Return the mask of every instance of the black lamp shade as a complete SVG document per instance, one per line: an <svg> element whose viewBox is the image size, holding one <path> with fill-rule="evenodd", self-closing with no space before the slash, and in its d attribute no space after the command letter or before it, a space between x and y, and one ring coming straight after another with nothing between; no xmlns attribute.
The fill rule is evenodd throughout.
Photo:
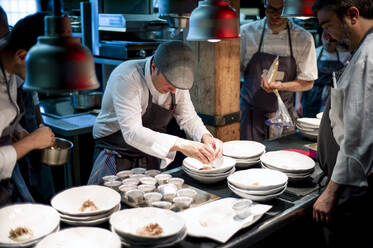
<svg viewBox="0 0 373 248"><path fill-rule="evenodd" d="M87 48L80 44L80 39L75 37L70 37L69 29L65 33L54 26L52 30L46 29L46 36L38 37L38 42L29 51L26 57L26 78L23 88L27 90L33 90L46 93L62 93L76 91L89 90L96 89L100 86L96 77L93 57ZM66 19L61 21L65 24L66 26ZM61 18L68 18L66 17L58 17ZM68 25L70 25L68 20Z"/></svg>
<svg viewBox="0 0 373 248"><path fill-rule="evenodd" d="M202 41L218 39L230 39L239 38L239 20L237 12L230 6L227 0L205 0L199 2L199 6L191 13L189 24L189 30L188 35L186 39L190 41Z"/></svg>

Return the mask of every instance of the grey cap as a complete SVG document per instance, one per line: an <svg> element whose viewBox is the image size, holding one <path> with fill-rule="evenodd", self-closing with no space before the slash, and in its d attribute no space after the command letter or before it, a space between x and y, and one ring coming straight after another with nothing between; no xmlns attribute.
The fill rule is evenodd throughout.
<svg viewBox="0 0 373 248"><path fill-rule="evenodd" d="M154 63L158 69L169 82L172 85L176 88L181 89L188 89L192 88L194 80L194 68L195 66L194 55L191 48L183 42L179 41L171 41L160 44L155 52L154 57Z"/></svg>

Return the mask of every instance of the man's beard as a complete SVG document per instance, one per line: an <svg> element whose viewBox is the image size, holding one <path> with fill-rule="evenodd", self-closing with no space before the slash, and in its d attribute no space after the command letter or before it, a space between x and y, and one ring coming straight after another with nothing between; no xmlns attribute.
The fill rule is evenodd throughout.
<svg viewBox="0 0 373 248"><path fill-rule="evenodd" d="M338 39L337 44L339 46L343 48L348 51L350 51L353 49L352 45L351 36L350 32L346 23L343 20L341 27L342 30L341 31L342 34L340 38Z"/></svg>

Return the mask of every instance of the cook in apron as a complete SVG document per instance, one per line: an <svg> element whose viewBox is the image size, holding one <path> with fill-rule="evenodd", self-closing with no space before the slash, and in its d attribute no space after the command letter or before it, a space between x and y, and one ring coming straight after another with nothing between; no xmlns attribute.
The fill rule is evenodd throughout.
<svg viewBox="0 0 373 248"><path fill-rule="evenodd" d="M160 159L142 152L126 143L124 140L121 130L117 131L117 132L105 137L101 138L95 140L95 148L94 157L97 156L94 163L92 171L89 179L88 184L100 184L103 176L110 175L114 175L120 171L138 167L149 169L160 169ZM166 109L152 102L152 97L149 90L148 106L142 117L143 126L155 131L165 133L168 124L171 120L176 107L175 100L175 95L171 93L172 100L170 109ZM145 62L143 68L144 70Z"/></svg>
<svg viewBox="0 0 373 248"><path fill-rule="evenodd" d="M371 210L373 206L373 188L372 190L373 181L372 174L368 178L368 188L364 188L349 186L341 186L338 195L339 199L333 216L332 223L323 227L328 247L350 247L358 245L360 247L372 247L373 243L371 232L367 225L371 223L373 219L373 214ZM340 148L338 144L341 140L343 136L343 129L333 130L331 123L330 116L332 117L334 122L338 121L342 121L343 112L342 107L343 93L343 89L337 89L331 88L331 93L325 107L323 116L320 125L318 139L318 147L317 156L319 164L325 175L326 175L330 181ZM336 75L341 75L341 69Z"/></svg>
<svg viewBox="0 0 373 248"><path fill-rule="evenodd" d="M240 107L242 114L240 129L242 140L252 140L261 141L269 138L269 127L264 123L266 119L278 109L277 97L272 93L267 93L260 87L263 70L265 69L269 69L272 63L277 56L267 53L261 52L265 31L267 21L265 21L264 27L262 33L258 50L252 57L244 71L244 82L241 91ZM279 66L278 71L285 76L278 81L291 81L295 80L297 75L296 70L296 63L293 52L291 37L289 25L287 23L288 36L291 56L279 56ZM294 106L294 96L293 92L285 92L281 91L280 95L294 122L296 118Z"/></svg>
<svg viewBox="0 0 373 248"><path fill-rule="evenodd" d="M313 88L308 91L304 92L302 97L303 115L305 117L315 117L319 112L323 112L328 98L330 94L330 88L332 85L332 72L338 71L344 67L343 63L340 60L339 52L336 49L336 53L338 60L336 61L329 60L321 61L320 59L322 56L325 47L322 47L319 55L317 60L318 72L319 78L315 82Z"/></svg>
<svg viewBox="0 0 373 248"><path fill-rule="evenodd" d="M51 198L55 195L55 191L53 178L52 173L50 166L40 163L40 155L39 151L32 151L18 161L21 169L22 174L30 191L37 202L49 203ZM24 102L25 113L20 121L21 126L25 129L30 133L36 130L39 126L37 115L40 114L35 111L34 92L21 90L23 102Z"/></svg>
<svg viewBox="0 0 373 248"><path fill-rule="evenodd" d="M11 179L0 180L0 206L13 202L21 201L28 202L35 202L31 195L24 180L20 170L19 164L17 163L13 171ZM5 82L7 87L7 91L9 99L17 111L17 115L7 128L5 128L1 134L0 139L0 146L11 145L12 143L12 139L16 127L22 117L24 113L24 107L21 95L21 90L22 89L18 88L17 95L17 104L12 100L10 93L9 82L7 79L3 66L1 64L1 70L4 76Z"/></svg>

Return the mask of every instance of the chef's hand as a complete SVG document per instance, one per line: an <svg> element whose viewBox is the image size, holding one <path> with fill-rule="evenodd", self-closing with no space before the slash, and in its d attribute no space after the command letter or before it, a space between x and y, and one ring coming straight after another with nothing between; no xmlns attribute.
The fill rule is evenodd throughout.
<svg viewBox="0 0 373 248"><path fill-rule="evenodd" d="M323 193L321 194L313 206L313 218L317 221L315 222L326 223L330 223L332 216L333 211L337 203L338 198L337 197L337 192L339 187L340 186L332 181L330 181L327 186Z"/></svg>
<svg viewBox="0 0 373 248"><path fill-rule="evenodd" d="M24 138L30 134L25 130L20 132L15 131L14 134L14 136L12 138L13 143L14 143Z"/></svg>
<svg viewBox="0 0 373 248"><path fill-rule="evenodd" d="M215 138L209 134L204 134L202 137L202 142L207 145L208 145L213 148L214 152L214 160L222 156L223 150L223 142L220 140Z"/></svg>
<svg viewBox="0 0 373 248"><path fill-rule="evenodd" d="M273 90L276 89L280 91L282 89L283 85L280 81L276 81L270 84L269 85L266 77L267 76L263 76L261 82L261 89L262 87L264 91L265 90L268 93L273 93Z"/></svg>
<svg viewBox="0 0 373 248"><path fill-rule="evenodd" d="M178 138L174 145L171 149L171 151L179 151L183 153L186 156L194 158L200 161L205 164L208 164L213 162L215 158L215 154L213 148L209 145L204 144L200 142L191 141L186 139Z"/></svg>
<svg viewBox="0 0 373 248"><path fill-rule="evenodd" d="M55 136L54 134L49 127L45 126L41 126L25 138L30 140L30 142L33 142L33 148L36 149L43 149L52 146L55 140Z"/></svg>

